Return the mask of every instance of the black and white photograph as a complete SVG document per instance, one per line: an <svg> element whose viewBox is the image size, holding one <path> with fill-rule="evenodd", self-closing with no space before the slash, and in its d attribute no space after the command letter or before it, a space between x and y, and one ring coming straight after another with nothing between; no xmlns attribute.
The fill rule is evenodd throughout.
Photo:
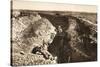
<svg viewBox="0 0 100 67"><path fill-rule="evenodd" d="M10 17L11 23L11 30L10 43L11 41L10 50L11 56L10 60L11 62L11 66L27 66L40 65L59 64L77 63L80 62L90 62L97 61L97 32L98 34L97 29L97 6L95 5L90 5L72 4L54 3L39 2L29 1L22 1L12 0L11 3L11 19Z"/></svg>

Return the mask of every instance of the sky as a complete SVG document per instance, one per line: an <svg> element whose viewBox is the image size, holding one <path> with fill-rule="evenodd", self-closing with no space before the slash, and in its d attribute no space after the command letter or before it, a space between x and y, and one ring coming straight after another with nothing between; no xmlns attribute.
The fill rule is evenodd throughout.
<svg viewBox="0 0 100 67"><path fill-rule="evenodd" d="M72 4L59 3L55 3L43 2L29 1L17 0L13 0L13 5L12 3L13 9L20 9L33 10L37 10L50 11L72 11L79 12L83 12L96 13L97 11L97 6L93 5L86 5Z"/></svg>

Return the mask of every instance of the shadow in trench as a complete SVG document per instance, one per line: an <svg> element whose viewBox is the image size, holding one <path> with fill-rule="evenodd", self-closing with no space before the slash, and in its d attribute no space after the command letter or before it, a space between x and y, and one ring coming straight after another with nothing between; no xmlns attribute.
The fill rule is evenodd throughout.
<svg viewBox="0 0 100 67"><path fill-rule="evenodd" d="M49 51L53 56L57 56L57 62L60 63L66 63L70 62L71 50L71 48L68 42L69 40L67 36L67 33L62 31L63 32L58 32L53 41L50 45L48 49L49 49Z"/></svg>

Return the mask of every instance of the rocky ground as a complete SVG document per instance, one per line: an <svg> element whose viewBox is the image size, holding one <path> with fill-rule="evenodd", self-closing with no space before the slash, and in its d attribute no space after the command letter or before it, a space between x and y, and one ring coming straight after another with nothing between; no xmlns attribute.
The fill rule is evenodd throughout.
<svg viewBox="0 0 100 67"><path fill-rule="evenodd" d="M68 12L59 12L51 11L53 12L45 11L38 11L20 10L12 10L11 20L12 28L11 26L12 31L11 42L11 65L15 66L24 65L32 65L47 64L64 63L77 62L92 61L96 61L97 59L97 23L96 19L97 17L96 13L86 13Z"/></svg>

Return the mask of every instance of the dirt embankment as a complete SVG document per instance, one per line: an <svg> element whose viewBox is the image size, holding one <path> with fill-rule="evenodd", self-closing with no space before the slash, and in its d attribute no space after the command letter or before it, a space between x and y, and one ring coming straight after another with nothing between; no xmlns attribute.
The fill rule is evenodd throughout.
<svg viewBox="0 0 100 67"><path fill-rule="evenodd" d="M23 10L21 11L16 11L13 13L12 14L12 40L11 38L12 46L12 65L23 65L44 64L61 63L77 62L88 61L93 61L97 60L97 37L96 14L82 13L64 12L51 12L31 11ZM62 30L60 33L58 27L60 26Z"/></svg>

